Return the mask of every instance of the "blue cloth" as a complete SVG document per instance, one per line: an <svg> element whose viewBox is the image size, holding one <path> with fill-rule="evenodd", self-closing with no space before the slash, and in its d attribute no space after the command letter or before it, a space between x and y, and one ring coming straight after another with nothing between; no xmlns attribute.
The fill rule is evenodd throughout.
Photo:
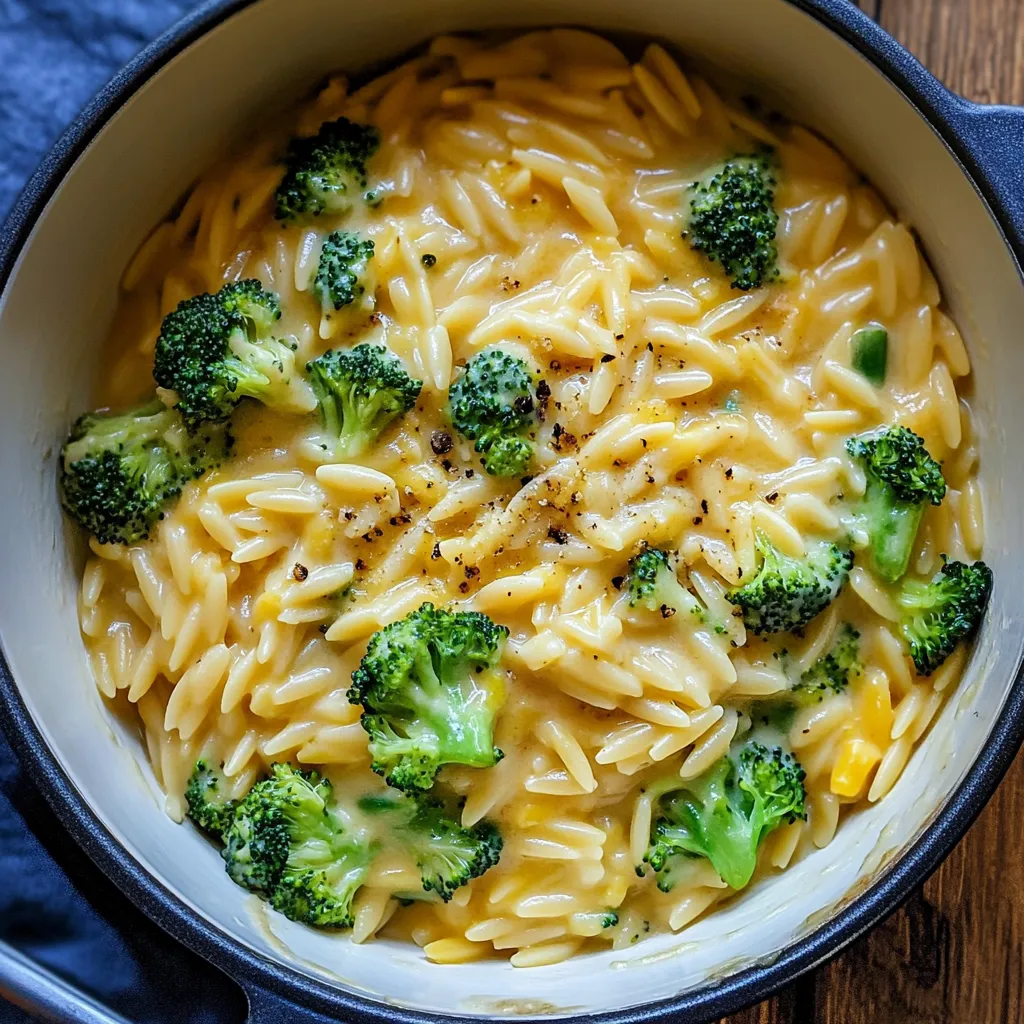
<svg viewBox="0 0 1024 1024"><path fill-rule="evenodd" d="M174 942L131 905L70 840L0 735L0 938L41 962L138 1024L218 1024L245 1020L245 1003L240 991L219 972ZM88 99L144 45L193 5L186 0L0 0L0 221L47 148ZM27 1021L26 1014L0 1001L0 1024Z"/></svg>

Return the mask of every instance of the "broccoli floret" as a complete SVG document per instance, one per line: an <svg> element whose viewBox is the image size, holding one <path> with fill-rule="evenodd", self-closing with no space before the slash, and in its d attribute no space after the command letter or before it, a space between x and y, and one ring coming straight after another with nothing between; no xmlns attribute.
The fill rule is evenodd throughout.
<svg viewBox="0 0 1024 1024"><path fill-rule="evenodd" d="M808 623L835 599L847 579L853 560L852 553L828 542L818 542L809 546L805 555L800 558L788 557L777 550L760 530L755 537L755 545L764 560L757 576L728 595L730 601L742 608L744 621L748 629L760 636L799 629Z"/></svg>
<svg viewBox="0 0 1024 1024"><path fill-rule="evenodd" d="M662 549L647 548L629 560L629 570L625 582L630 607L640 606L651 612L659 612L666 619L679 612L685 612L703 619L703 608L697 600L679 581L670 555Z"/></svg>
<svg viewBox="0 0 1024 1024"><path fill-rule="evenodd" d="M603 916L601 925L603 930L617 925L619 920L619 916L617 912L610 910Z"/></svg>
<svg viewBox="0 0 1024 1024"><path fill-rule="evenodd" d="M764 726L786 735L792 727L799 706L791 697L789 690L768 697L751 701L747 709L747 713L752 723L756 726Z"/></svg>
<svg viewBox="0 0 1024 1024"><path fill-rule="evenodd" d="M358 669L353 674L348 696L350 702L363 705L362 723L370 738L371 767L395 788L410 791L430 789L442 764L461 764L476 767L492 767L503 755L493 744L494 717L504 697L501 678L496 671L509 630L479 612L450 612L427 603L401 620L384 627L373 636Z"/></svg>
<svg viewBox="0 0 1024 1024"><path fill-rule="evenodd" d="M939 465L926 450L923 439L906 427L884 427L871 434L848 438L846 445L849 454L860 462L865 470L867 483L865 493L854 509L855 518L868 534L871 559L878 574L888 582L895 582L905 575L926 503L938 506L945 496L946 484Z"/></svg>
<svg viewBox="0 0 1024 1024"><path fill-rule="evenodd" d="M709 260L719 262L732 281L732 287L744 291L756 288L778 277L776 235L778 215L774 207L774 190L776 183L771 167L771 153L735 156L706 180L693 183L690 190L690 213L688 229L684 233L692 248L705 254Z"/></svg>
<svg viewBox="0 0 1024 1024"><path fill-rule="evenodd" d="M923 676L929 675L941 665L961 641L973 634L983 616L992 590L993 573L984 562L978 561L971 565L956 561L944 561L944 566L931 581L908 580L903 583L897 602L902 611L901 632L917 673Z"/></svg>
<svg viewBox="0 0 1024 1024"><path fill-rule="evenodd" d="M62 505L69 515L104 543L132 544L147 538L154 523L163 517L167 505L180 494L184 484L217 465L231 451L232 439L228 430L212 428L189 435L179 414L157 400L122 414L88 413L77 419L60 454L60 489Z"/></svg>
<svg viewBox="0 0 1024 1024"><path fill-rule="evenodd" d="M226 799L224 793L227 785L222 771L202 759L196 762L185 791L188 817L201 829L218 837L222 836L232 820L237 806L237 801Z"/></svg>
<svg viewBox="0 0 1024 1024"><path fill-rule="evenodd" d="M201 422L227 421L238 403L247 396L270 406L288 408L291 404L289 382L294 372L294 352L290 345L271 336L271 330L281 314L277 296L265 290L259 281L250 279L227 284L214 294L204 293L182 301L163 321L155 352L154 376L157 384L177 393L177 407L191 427Z"/></svg>
<svg viewBox="0 0 1024 1024"><path fill-rule="evenodd" d="M352 923L352 902L376 852L376 847L348 834L329 804L333 787L313 771L302 771L283 764L274 764L271 776L255 785L237 807L224 836L225 848L222 852L230 877L238 884L268 899L274 908L291 919L320 927L349 927Z"/></svg>
<svg viewBox="0 0 1024 1024"><path fill-rule="evenodd" d="M845 690L851 677L860 672L859 655L859 632L848 624L844 624L830 650L801 675L799 681L783 696L788 696L800 705L808 705L821 702L829 693L839 694Z"/></svg>
<svg viewBox="0 0 1024 1024"><path fill-rule="evenodd" d="M753 741L724 756L699 777L661 795L659 806L660 814L654 822L645 861L657 873L660 889L671 890L681 857L693 856L706 857L729 887L739 890L748 884L755 870L759 845L770 832L783 823L806 818L805 806L804 771L796 760L780 747L770 748Z"/></svg>
<svg viewBox="0 0 1024 1024"><path fill-rule="evenodd" d="M343 117L323 124L315 136L291 139L285 159L286 171L276 193L276 217L285 222L316 217L323 214L340 215L348 211L360 196L365 196L368 181L366 165L380 146L380 135L375 127L354 123Z"/></svg>
<svg viewBox="0 0 1024 1024"><path fill-rule="evenodd" d="M479 353L469 360L462 375L452 384L449 394L450 417L455 428L468 439L476 442L475 449L482 457L484 467L488 473L498 476L522 476L533 456L533 445L524 436L535 423L535 405L531 387L531 373L525 361L498 349Z"/></svg>
<svg viewBox="0 0 1024 1024"><path fill-rule="evenodd" d="M307 364L306 370L318 403L322 423L328 433L337 438L334 453L339 458L355 457L366 451L388 424L414 406L424 383L409 376L400 360L384 347L363 343L349 350L330 350Z"/></svg>
<svg viewBox="0 0 1024 1024"><path fill-rule="evenodd" d="M462 827L454 817L449 816L443 804L429 797L417 796L406 799L412 806L412 814L406 814L396 828L397 837L412 855L421 873L424 892L433 893L444 902L448 902L456 890L498 864L503 845L501 833L493 823L484 821L469 828Z"/></svg>
<svg viewBox="0 0 1024 1024"><path fill-rule="evenodd" d="M313 292L325 312L332 309L339 310L362 298L371 287L369 280L369 264L374 254L374 242L351 232L336 231L327 236L321 249L317 273L313 283Z"/></svg>

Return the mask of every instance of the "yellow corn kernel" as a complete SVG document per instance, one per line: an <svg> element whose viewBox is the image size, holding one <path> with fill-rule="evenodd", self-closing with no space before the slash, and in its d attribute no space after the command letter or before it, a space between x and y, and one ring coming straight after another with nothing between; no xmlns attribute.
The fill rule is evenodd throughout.
<svg viewBox="0 0 1024 1024"><path fill-rule="evenodd" d="M527 828L543 824L550 820L553 816L550 809L537 802L530 802L520 806L515 815L515 825L520 828Z"/></svg>
<svg viewBox="0 0 1024 1024"><path fill-rule="evenodd" d="M265 591L256 600L253 607L254 616L257 621L263 621L275 619L281 611L281 604L280 595L274 591Z"/></svg>
<svg viewBox="0 0 1024 1024"><path fill-rule="evenodd" d="M884 672L876 670L865 674L860 683L858 698L858 709L864 733L868 740L882 748L886 745L890 736L894 715L888 678Z"/></svg>
<svg viewBox="0 0 1024 1024"><path fill-rule="evenodd" d="M329 556L336 532L336 520L328 509L319 514L309 517L303 536L304 546L310 553L326 560Z"/></svg>
<svg viewBox="0 0 1024 1024"><path fill-rule="evenodd" d="M851 798L857 797L865 787L869 773L881 759L883 753L876 744L862 737L850 737L843 742L832 771L830 783L831 792L839 796Z"/></svg>

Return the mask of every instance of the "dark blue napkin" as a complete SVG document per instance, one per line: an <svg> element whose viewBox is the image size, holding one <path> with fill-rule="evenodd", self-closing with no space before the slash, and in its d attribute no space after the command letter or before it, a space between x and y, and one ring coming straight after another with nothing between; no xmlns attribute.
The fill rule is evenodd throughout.
<svg viewBox="0 0 1024 1024"><path fill-rule="evenodd" d="M0 737L0 938L25 952L138 1024L237 1024L245 1019L245 1003L240 991L219 972L177 944L136 910L72 842ZM193 5L185 0L0 0L0 221L47 148L88 99L143 46ZM22 1023L28 1017L0 1000L0 1024Z"/></svg>

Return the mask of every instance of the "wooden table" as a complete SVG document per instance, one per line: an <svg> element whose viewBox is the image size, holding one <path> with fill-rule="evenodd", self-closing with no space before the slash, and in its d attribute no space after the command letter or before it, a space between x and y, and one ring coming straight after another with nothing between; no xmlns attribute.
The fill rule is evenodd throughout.
<svg viewBox="0 0 1024 1024"><path fill-rule="evenodd" d="M1020 755L979 820L938 871L892 918L820 971L759 1006L726 1019L729 1024L1020 1024L1024 1021L1024 754ZM967 98L984 102L1024 104L1024 0L859 0L859 4L950 87Z"/></svg>

